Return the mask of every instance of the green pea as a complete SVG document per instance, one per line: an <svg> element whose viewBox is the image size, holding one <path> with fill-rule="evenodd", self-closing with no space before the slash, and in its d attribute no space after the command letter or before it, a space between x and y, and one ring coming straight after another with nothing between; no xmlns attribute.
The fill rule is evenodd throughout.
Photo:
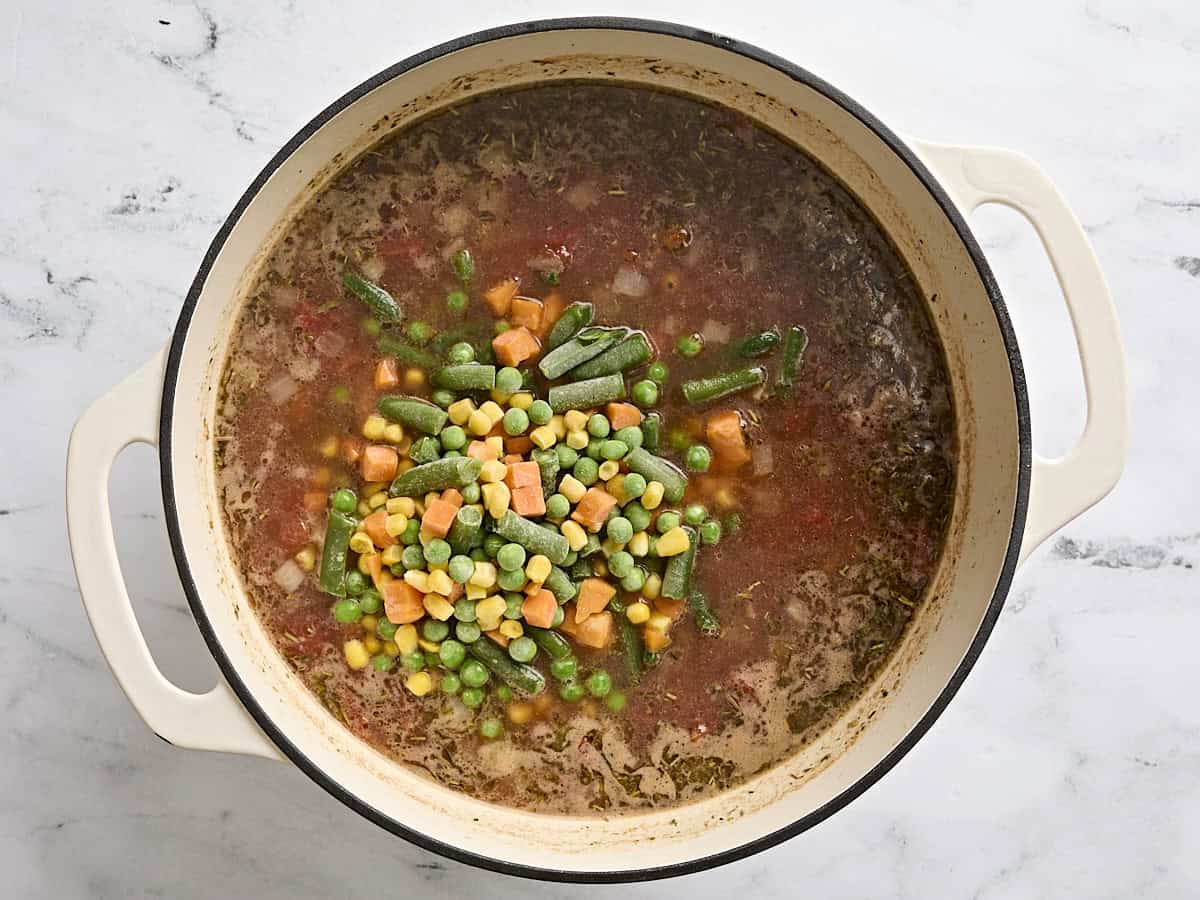
<svg viewBox="0 0 1200 900"><path fill-rule="evenodd" d="M573 565L579 558L578 551L570 550L564 558L562 564L564 568L568 568Z"/></svg>
<svg viewBox="0 0 1200 900"><path fill-rule="evenodd" d="M467 687L462 690L461 699L464 705L472 709L482 706L485 699L485 693L481 688L475 687Z"/></svg>
<svg viewBox="0 0 1200 900"><path fill-rule="evenodd" d="M704 338L699 332L688 335L681 336L676 342L675 350L678 354L686 358L692 358L699 354L704 348Z"/></svg>
<svg viewBox="0 0 1200 900"><path fill-rule="evenodd" d="M570 681L564 681L560 686L559 692L560 698L566 702L571 703L577 702L581 700L585 693L584 687L576 682L572 680Z"/></svg>
<svg viewBox="0 0 1200 900"><path fill-rule="evenodd" d="M350 402L351 396L349 389L344 386L335 386L331 392L331 398L335 403L346 404Z"/></svg>
<svg viewBox="0 0 1200 900"><path fill-rule="evenodd" d="M648 379L644 379L635 383L630 390L630 396L637 405L644 408L648 408L657 404L659 400L659 385Z"/></svg>
<svg viewBox="0 0 1200 900"><path fill-rule="evenodd" d="M701 504L695 503L687 506L684 511L684 522L689 525L698 526L707 518L707 509Z"/></svg>
<svg viewBox="0 0 1200 900"><path fill-rule="evenodd" d="M420 550L419 542L420 536L420 520L416 517L412 517L409 521L400 537L401 543L406 546L406 553L409 546L416 546Z"/></svg>
<svg viewBox="0 0 1200 900"><path fill-rule="evenodd" d="M410 323L407 328L407 333L410 340L419 345L422 345L428 342L432 336L432 329L427 323L418 320Z"/></svg>
<svg viewBox="0 0 1200 900"><path fill-rule="evenodd" d="M564 443L560 443L555 446L554 451L557 457L560 469L566 470L571 468L579 458L578 452L576 450Z"/></svg>
<svg viewBox="0 0 1200 900"><path fill-rule="evenodd" d="M555 493L548 497L545 502L546 510L545 514L548 518L555 519L563 519L569 514L570 508L569 502L565 496L559 493Z"/></svg>
<svg viewBox="0 0 1200 900"><path fill-rule="evenodd" d="M498 551L496 555L497 562L502 570L511 571L520 569L524 566L527 554L525 548L519 544L513 543L505 543Z"/></svg>
<svg viewBox="0 0 1200 900"><path fill-rule="evenodd" d="M587 679L586 684L588 692L593 696L597 698L602 698L608 695L612 688L611 678L607 672L602 670L594 671Z"/></svg>
<svg viewBox="0 0 1200 900"><path fill-rule="evenodd" d="M656 530L662 535L680 525L680 517L677 511L667 510L660 514L655 523Z"/></svg>
<svg viewBox="0 0 1200 900"><path fill-rule="evenodd" d="M489 560L488 556L484 551L482 547L476 547L471 550L469 555L473 562L484 562Z"/></svg>
<svg viewBox="0 0 1200 900"><path fill-rule="evenodd" d="M507 649L510 657L514 660L521 663L527 663L534 659L537 654L538 649L536 643L530 638L526 636L522 636L510 641Z"/></svg>
<svg viewBox="0 0 1200 900"><path fill-rule="evenodd" d="M402 552L401 557L401 562L406 569L421 569L425 567L426 562L423 550L419 544L408 545Z"/></svg>
<svg viewBox="0 0 1200 900"><path fill-rule="evenodd" d="M452 554L452 550L448 542L440 538L435 538L427 544L424 551L425 558L428 563L435 565L447 564Z"/></svg>
<svg viewBox="0 0 1200 900"><path fill-rule="evenodd" d="M471 659L463 663L460 670L460 675L464 684L470 687L481 687L489 681L489 673L486 667L477 660Z"/></svg>
<svg viewBox="0 0 1200 900"><path fill-rule="evenodd" d="M440 436L440 440L443 448L450 450L459 450L466 446L468 439L467 435L464 429L457 425L450 425L443 429Z"/></svg>
<svg viewBox="0 0 1200 900"><path fill-rule="evenodd" d="M459 280L465 285L469 284L473 279L475 271L474 261L469 250L463 248L458 250L451 256L450 263L451 269Z"/></svg>
<svg viewBox="0 0 1200 900"><path fill-rule="evenodd" d="M382 672L390 671L394 665L394 659L386 654L379 654L371 658L372 667L377 671Z"/></svg>
<svg viewBox="0 0 1200 900"><path fill-rule="evenodd" d="M440 690L444 693L450 695L457 694L461 689L462 685L461 680L457 674L451 672L442 676L440 683Z"/></svg>
<svg viewBox="0 0 1200 900"><path fill-rule="evenodd" d="M385 617L379 619L376 628L376 632L379 637L385 641L389 641L393 639L399 627L399 625L390 621Z"/></svg>
<svg viewBox="0 0 1200 900"><path fill-rule="evenodd" d="M446 304L447 308L452 314L459 315L466 311L469 304L469 297L464 291L455 289L449 292L446 298Z"/></svg>
<svg viewBox="0 0 1200 900"><path fill-rule="evenodd" d="M506 541L499 535L494 533L489 533L485 538L483 544L483 548L485 552L490 559L495 559L500 549L506 545Z"/></svg>
<svg viewBox="0 0 1200 900"><path fill-rule="evenodd" d="M465 584L473 574L474 570L474 563L467 555L453 555L448 564L448 573L453 581L459 584Z"/></svg>
<svg viewBox="0 0 1200 900"><path fill-rule="evenodd" d="M615 439L623 443L632 450L642 446L644 436L641 428L637 426L628 426L617 431L614 436Z"/></svg>
<svg viewBox="0 0 1200 900"><path fill-rule="evenodd" d="M589 441L588 445L585 449L585 453L586 457L595 461L600 461L601 457L600 449L604 442L604 439L592 437Z"/></svg>
<svg viewBox="0 0 1200 900"><path fill-rule="evenodd" d="M637 473L628 473L625 477L622 488L625 496L630 500L634 500L642 496L647 486L647 481L643 476Z"/></svg>
<svg viewBox="0 0 1200 900"><path fill-rule="evenodd" d="M710 519L700 526L700 540L706 544L714 544L721 539L721 523L714 519Z"/></svg>
<svg viewBox="0 0 1200 900"><path fill-rule="evenodd" d="M712 454L710 449L706 446L702 444L695 444L686 450L685 461L686 468L690 471L701 473L708 471L712 462Z"/></svg>
<svg viewBox="0 0 1200 900"><path fill-rule="evenodd" d="M557 607L554 611L551 624L551 627L556 628L560 626L565 619L565 610L561 607Z"/></svg>
<svg viewBox="0 0 1200 900"><path fill-rule="evenodd" d="M365 591L367 584L365 576L357 570L351 570L345 573L344 584L347 593L354 598L360 595Z"/></svg>
<svg viewBox="0 0 1200 900"><path fill-rule="evenodd" d="M361 608L364 614L373 615L377 614L382 608L382 598L377 590L372 587L366 588L358 599Z"/></svg>
<svg viewBox="0 0 1200 900"><path fill-rule="evenodd" d="M382 326L378 319L371 317L367 317L362 322L363 331L370 337L377 337L381 334Z"/></svg>
<svg viewBox="0 0 1200 900"><path fill-rule="evenodd" d="M515 697L512 690L507 684L498 684L495 689L495 695L498 700L503 703L508 703Z"/></svg>
<svg viewBox="0 0 1200 900"><path fill-rule="evenodd" d="M607 563L610 573L617 578L621 579L628 575L634 568L635 564L634 559L631 554L626 551L618 551L609 557Z"/></svg>
<svg viewBox="0 0 1200 900"><path fill-rule="evenodd" d="M467 364L473 362L475 358L475 353L474 348L469 342L458 342L451 346L447 352L447 359L450 364Z"/></svg>
<svg viewBox="0 0 1200 900"><path fill-rule="evenodd" d="M668 432L668 442L671 448L679 452L685 451L691 443L691 437L685 430L673 428Z"/></svg>
<svg viewBox="0 0 1200 900"><path fill-rule="evenodd" d="M434 403L443 408L447 408L457 400L456 395L451 391L444 389L437 389L431 394L431 398Z"/></svg>
<svg viewBox="0 0 1200 900"><path fill-rule="evenodd" d="M454 608L454 618L459 622L474 622L476 619L476 601L461 596L456 602Z"/></svg>
<svg viewBox="0 0 1200 900"><path fill-rule="evenodd" d="M530 419L534 424L541 425L547 424L553 416L553 410L547 402L538 398L532 403L527 411Z"/></svg>
<svg viewBox="0 0 1200 900"><path fill-rule="evenodd" d="M617 516L607 521L606 532L608 537L613 543L620 544L625 544L629 542L634 532L633 526L629 519L623 516Z"/></svg>
<svg viewBox="0 0 1200 900"><path fill-rule="evenodd" d="M740 514L736 512L730 512L725 518L723 528L724 531L730 534L734 534L740 530L742 526L742 518Z"/></svg>
<svg viewBox="0 0 1200 900"><path fill-rule="evenodd" d="M348 598L337 601L334 605L334 617L339 623L348 624L359 621L363 614L359 602L353 598Z"/></svg>
<svg viewBox="0 0 1200 900"><path fill-rule="evenodd" d="M596 461L585 456L577 462L571 471L575 476L576 480L589 487L596 483L596 479L600 477L600 466L596 464Z"/></svg>
<svg viewBox="0 0 1200 900"><path fill-rule="evenodd" d="M462 666L466 657L466 647L458 641L453 639L446 639L441 642L438 651L439 661L448 669L454 670Z"/></svg>
<svg viewBox="0 0 1200 900"><path fill-rule="evenodd" d="M430 618L424 621L422 627L422 633L425 639L432 642L439 642L443 640L448 636L449 630L449 625L445 622Z"/></svg>
<svg viewBox="0 0 1200 900"><path fill-rule="evenodd" d="M630 593L637 593L643 588L647 579L646 571L643 568L635 566L626 575L622 577L620 582L622 589Z"/></svg>
<svg viewBox="0 0 1200 900"><path fill-rule="evenodd" d="M500 719L493 717L489 717L481 720L479 727L479 732L482 738L486 740L494 740L500 737L503 733L503 724Z"/></svg>
<svg viewBox="0 0 1200 900"><path fill-rule="evenodd" d="M497 583L502 590L513 592L520 591L525 585L527 581L523 568L519 567L514 569L502 569L497 576Z"/></svg>
<svg viewBox="0 0 1200 900"><path fill-rule="evenodd" d="M358 500L356 494L351 490L347 488L342 488L333 493L331 504L333 509L341 513L349 515L354 513L357 507Z"/></svg>
<svg viewBox="0 0 1200 900"><path fill-rule="evenodd" d="M600 447L600 453L602 458L606 460L621 460L629 451L629 447L624 443L618 440L605 440Z"/></svg>
<svg viewBox="0 0 1200 900"><path fill-rule="evenodd" d="M609 709L615 713L619 713L624 710L627 704L627 699L625 694L620 691L612 691L607 697L605 702Z"/></svg>
<svg viewBox="0 0 1200 900"><path fill-rule="evenodd" d="M417 650L403 656L402 661L403 667L411 672L419 672L424 670L426 661L424 655L421 651Z"/></svg>
<svg viewBox="0 0 1200 900"><path fill-rule="evenodd" d="M470 644L480 639L482 633L480 627L473 621L459 621L455 628L455 634L457 639L464 644Z"/></svg>
<svg viewBox="0 0 1200 900"><path fill-rule="evenodd" d="M606 417L600 414L593 414L588 420L586 426L588 433L595 437L604 438L609 435L611 428L609 421Z"/></svg>
<svg viewBox="0 0 1200 900"><path fill-rule="evenodd" d="M504 618L509 619L517 619L521 618L521 607L525 602L525 595L516 591L508 591L504 596Z"/></svg>
<svg viewBox="0 0 1200 900"><path fill-rule="evenodd" d="M642 531L649 527L653 515L638 501L634 500L623 507L622 514L630 523L635 533ZM635 476L631 474L626 476L625 484L628 491L629 480ZM641 479L643 490L645 486L645 480Z"/></svg>
<svg viewBox="0 0 1200 900"><path fill-rule="evenodd" d="M412 442L408 454L415 464L420 465L435 461L441 456L442 447L439 440L431 436L423 436Z"/></svg>
<svg viewBox="0 0 1200 900"><path fill-rule="evenodd" d="M460 489L465 504L474 504L480 502L481 496L481 487L477 481L472 481Z"/></svg>
<svg viewBox="0 0 1200 900"><path fill-rule="evenodd" d="M660 385L664 384L668 377L668 368L665 363L658 361L649 366L646 373L648 378Z"/></svg>
<svg viewBox="0 0 1200 900"><path fill-rule="evenodd" d="M529 420L527 412L516 407L508 409L504 414L503 419L503 427L506 433L511 436L515 436L523 434L529 427Z"/></svg>
<svg viewBox="0 0 1200 900"><path fill-rule="evenodd" d="M441 663L440 658L437 652L431 651L426 651L424 654L425 664L427 668L437 668Z"/></svg>
<svg viewBox="0 0 1200 900"><path fill-rule="evenodd" d="M565 681L572 679L576 674L578 665L575 656L566 656L561 658L553 660L550 665L550 673L556 680Z"/></svg>
<svg viewBox="0 0 1200 900"><path fill-rule="evenodd" d="M509 331L512 327L508 321L502 319L495 321L493 328L494 333L498 335Z"/></svg>
<svg viewBox="0 0 1200 900"><path fill-rule="evenodd" d="M503 367L496 372L495 381L495 387L497 391L507 395L511 395L521 390L523 379L519 370L512 367Z"/></svg>

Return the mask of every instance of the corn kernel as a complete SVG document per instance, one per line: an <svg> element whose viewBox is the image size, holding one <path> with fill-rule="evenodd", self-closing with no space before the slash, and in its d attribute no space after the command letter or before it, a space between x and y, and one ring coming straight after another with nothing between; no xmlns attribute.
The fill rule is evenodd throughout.
<svg viewBox="0 0 1200 900"><path fill-rule="evenodd" d="M472 400L465 398L452 403L447 409L450 420L455 424L462 426L466 425L471 415L475 410L475 406Z"/></svg>
<svg viewBox="0 0 1200 900"><path fill-rule="evenodd" d="M570 410L564 414L563 418L565 426L568 432L585 430L588 422L588 415L582 411L578 410Z"/></svg>
<svg viewBox="0 0 1200 900"><path fill-rule="evenodd" d="M598 558L595 558L592 563L593 569L593 574L600 577L605 577L608 573L608 568L606 562Z"/></svg>
<svg viewBox="0 0 1200 900"><path fill-rule="evenodd" d="M365 575L370 575L372 566L373 553L369 553L367 554L363 554L358 557L357 566L358 571Z"/></svg>
<svg viewBox="0 0 1200 900"><path fill-rule="evenodd" d="M379 621L377 616L369 614L366 615L362 616L358 623L361 628L366 632L370 633L375 631Z"/></svg>
<svg viewBox="0 0 1200 900"><path fill-rule="evenodd" d="M506 711L509 719L515 724L522 725L528 723L533 718L533 708L530 703L522 701L518 701L509 704Z"/></svg>
<svg viewBox="0 0 1200 900"><path fill-rule="evenodd" d="M315 550L311 545L307 545L295 555L294 560L301 569L306 572L312 571L315 566L316 556Z"/></svg>
<svg viewBox="0 0 1200 900"><path fill-rule="evenodd" d="M386 568L397 564L401 562L403 550L403 546L399 544L394 544L382 550L381 561Z"/></svg>
<svg viewBox="0 0 1200 900"><path fill-rule="evenodd" d="M488 588L469 583L465 587L465 595L467 599L475 601L483 599L487 596Z"/></svg>
<svg viewBox="0 0 1200 900"><path fill-rule="evenodd" d="M499 595L492 595L476 604L476 620L481 630L488 631L495 630L499 625L502 616L506 608L506 603L503 597Z"/></svg>
<svg viewBox="0 0 1200 900"><path fill-rule="evenodd" d="M419 541L423 549L427 546L438 537L423 527L420 528L418 533Z"/></svg>
<svg viewBox="0 0 1200 900"><path fill-rule="evenodd" d="M432 592L445 596L449 595L453 588L453 582L446 570L437 569L430 572L427 580L428 590Z"/></svg>
<svg viewBox="0 0 1200 900"><path fill-rule="evenodd" d="M676 526L661 536L656 545L657 555L661 557L669 557L677 555L687 550L689 546L689 540L688 533L680 526Z"/></svg>
<svg viewBox="0 0 1200 900"><path fill-rule="evenodd" d="M585 485L572 475L567 475L561 481L559 485L559 492L566 496L570 503L575 504L579 502L585 494L587 489Z"/></svg>
<svg viewBox="0 0 1200 900"><path fill-rule="evenodd" d="M440 643L428 640L423 638L418 638L418 647L426 652L435 653L440 649Z"/></svg>
<svg viewBox="0 0 1200 900"><path fill-rule="evenodd" d="M492 587L496 584L497 578L497 573L496 566L490 562L477 561L474 565L474 571L467 584L487 589Z"/></svg>
<svg viewBox="0 0 1200 900"><path fill-rule="evenodd" d="M499 626L499 632L511 640L523 636L523 626L519 621L513 620L505 620Z"/></svg>
<svg viewBox="0 0 1200 900"><path fill-rule="evenodd" d="M585 450L589 442L589 436L586 431L579 430L574 431L568 431L565 440L567 446L578 451Z"/></svg>
<svg viewBox="0 0 1200 900"><path fill-rule="evenodd" d="M369 515L372 510L365 499L359 501L356 508L357 513L361 518Z"/></svg>
<svg viewBox="0 0 1200 900"><path fill-rule="evenodd" d="M369 654L374 655L380 653L383 648L382 643L374 634L369 634L362 639L364 648Z"/></svg>
<svg viewBox="0 0 1200 900"><path fill-rule="evenodd" d="M549 425L544 425L533 429L529 434L530 439L535 445L541 449L547 449L556 443L557 438L554 432Z"/></svg>
<svg viewBox="0 0 1200 900"><path fill-rule="evenodd" d="M415 368L408 368L404 374L404 384L407 389L414 390L424 385L425 381L425 375L422 370Z"/></svg>
<svg viewBox="0 0 1200 900"><path fill-rule="evenodd" d="M651 573L647 577L642 589L641 593L646 599L653 600L658 598L661 593L661 576L657 573Z"/></svg>
<svg viewBox="0 0 1200 900"><path fill-rule="evenodd" d="M405 436L402 425L398 423L392 423L387 425L384 431L383 438L386 442L393 444L399 444L403 441Z"/></svg>
<svg viewBox="0 0 1200 900"><path fill-rule="evenodd" d="M655 612L648 617L646 624L646 629L653 631L657 631L664 634L670 630L672 623L670 618L662 613Z"/></svg>
<svg viewBox="0 0 1200 900"><path fill-rule="evenodd" d="M387 516L385 520L385 529L388 534L394 537L401 535L407 529L409 518L402 513L395 513Z"/></svg>
<svg viewBox="0 0 1200 900"><path fill-rule="evenodd" d="M370 554L374 552L374 545L370 538L363 532L357 532L350 538L350 549L355 552L361 554Z"/></svg>
<svg viewBox="0 0 1200 900"><path fill-rule="evenodd" d="M485 413L480 410L476 410L471 413L466 425L466 429L474 436L481 437L487 434L493 426L492 420Z"/></svg>
<svg viewBox="0 0 1200 900"><path fill-rule="evenodd" d="M368 664L370 655L364 645L362 641L356 639L345 642L343 650L346 661L350 668L357 670L364 668Z"/></svg>
<svg viewBox="0 0 1200 900"><path fill-rule="evenodd" d="M418 501L414 499L414 514L409 517L423 517L425 510L425 505L423 501Z"/></svg>
<svg viewBox="0 0 1200 900"><path fill-rule="evenodd" d="M494 483L504 481L507 474L508 467L503 463L497 460L486 460L482 465L479 475L479 481L486 483Z"/></svg>
<svg viewBox="0 0 1200 900"><path fill-rule="evenodd" d="M394 640L400 652L404 654L408 654L413 652L417 649L419 637L418 630L414 624L404 624L397 629L394 636Z"/></svg>
<svg viewBox="0 0 1200 900"><path fill-rule="evenodd" d="M508 406L527 411L533 403L534 399L531 393L526 391L521 391L511 396L508 400Z"/></svg>
<svg viewBox="0 0 1200 900"><path fill-rule="evenodd" d="M561 440L565 437L567 430L564 415L554 415L549 422L547 427L551 428L557 439Z"/></svg>
<svg viewBox="0 0 1200 900"><path fill-rule="evenodd" d="M370 495L367 499L368 505L372 510L375 510L385 506L388 497L386 491L380 491Z"/></svg>
<svg viewBox="0 0 1200 900"><path fill-rule="evenodd" d="M627 546L628 551L635 557L643 557L647 555L649 550L649 536L647 532L643 531L634 534L629 542Z"/></svg>
<svg viewBox="0 0 1200 900"><path fill-rule="evenodd" d="M606 460L598 466L598 476L601 480L606 482L614 478L620 471L619 463L614 460Z"/></svg>
<svg viewBox="0 0 1200 900"><path fill-rule="evenodd" d="M412 497L397 497L388 499L386 506L386 511L390 514L402 514L411 518L415 513L415 505Z"/></svg>
<svg viewBox="0 0 1200 900"><path fill-rule="evenodd" d="M429 589L428 581L429 577L428 573L417 569L410 569L404 573L404 581L412 587L423 593L427 593Z"/></svg>
<svg viewBox="0 0 1200 900"><path fill-rule="evenodd" d="M362 433L365 438L372 441L377 441L383 438L388 422L383 416L373 414L364 421L362 428Z"/></svg>
<svg viewBox="0 0 1200 900"><path fill-rule="evenodd" d="M441 491L431 491L424 496L424 504L426 508L441 497Z"/></svg>
<svg viewBox="0 0 1200 900"><path fill-rule="evenodd" d="M361 487L361 496L365 497L369 497L381 491L385 491L389 486L389 482L366 482Z"/></svg>
<svg viewBox="0 0 1200 900"><path fill-rule="evenodd" d="M567 520L562 523L560 530L563 536L567 539L570 549L574 551L580 551L587 543L587 534L583 527L578 523L572 520Z"/></svg>
<svg viewBox="0 0 1200 900"><path fill-rule="evenodd" d="M423 599L423 604L426 611L430 616L440 621L445 621L453 615L454 609L453 605L449 603L445 597L434 593L427 593Z"/></svg>
<svg viewBox="0 0 1200 900"><path fill-rule="evenodd" d="M503 456L505 451L503 438L499 436L493 436L484 438L484 443L487 448L499 458Z"/></svg>
<svg viewBox="0 0 1200 900"><path fill-rule="evenodd" d="M540 554L536 554L529 559L526 565L525 570L526 577L531 581L539 584L544 582L550 574L552 568L552 564L548 557Z"/></svg>
<svg viewBox="0 0 1200 900"><path fill-rule="evenodd" d="M483 485L481 490L485 506L489 514L496 519L501 518L508 509L511 498L511 491L504 482Z"/></svg>
<svg viewBox="0 0 1200 900"><path fill-rule="evenodd" d="M319 451L321 456L328 459L332 459L337 455L340 443L336 436L330 436L323 441L319 446Z"/></svg>
<svg viewBox="0 0 1200 900"><path fill-rule="evenodd" d="M624 488L625 474L619 473L608 480L605 484L605 489L608 493L617 498L618 505L624 505L628 499L625 494Z"/></svg>
<svg viewBox="0 0 1200 900"><path fill-rule="evenodd" d="M412 468L415 464L412 459L408 457L404 457L399 462L397 468L397 474L401 474Z"/></svg>
<svg viewBox="0 0 1200 900"><path fill-rule="evenodd" d="M626 614L627 618L631 623L636 625L645 623L650 618L651 612L649 605L643 602L639 601L629 605L626 609Z"/></svg>
<svg viewBox="0 0 1200 900"><path fill-rule="evenodd" d="M433 687L433 683L431 675L428 672L422 671L411 674L406 678L405 683L406 688L414 695L420 697L429 693Z"/></svg>
<svg viewBox="0 0 1200 900"><path fill-rule="evenodd" d="M384 569L378 576L378 582L381 587L390 583L395 579L391 572Z"/></svg>
<svg viewBox="0 0 1200 900"><path fill-rule="evenodd" d="M503 419L504 412L499 404L491 400L489 400L480 405L479 411L484 413L491 422L493 427Z"/></svg>
<svg viewBox="0 0 1200 900"><path fill-rule="evenodd" d="M390 657L395 657L399 655L399 648L395 641L385 641L383 645L383 652Z"/></svg>
<svg viewBox="0 0 1200 900"><path fill-rule="evenodd" d="M664 486L661 482L655 481L650 481L647 486L640 499L642 506L648 510L652 510L658 507L662 501L665 490Z"/></svg>
<svg viewBox="0 0 1200 900"><path fill-rule="evenodd" d="M726 487L722 487L715 493L714 498L718 506L723 509L730 509L736 506L736 500L730 488Z"/></svg>
<svg viewBox="0 0 1200 900"><path fill-rule="evenodd" d="M614 554L624 549L625 545L620 543L616 543L610 539L605 539L601 545L601 549L605 557L610 557Z"/></svg>

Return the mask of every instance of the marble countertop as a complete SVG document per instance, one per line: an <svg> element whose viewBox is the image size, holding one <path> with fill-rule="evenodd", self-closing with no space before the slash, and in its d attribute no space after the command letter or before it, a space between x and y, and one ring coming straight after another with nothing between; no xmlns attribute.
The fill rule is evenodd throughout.
<svg viewBox="0 0 1200 900"><path fill-rule="evenodd" d="M1175 897L1200 891L1200 652L1200 498L1196 334L1200 329L1200 6L1176 0L1042 0L824 4L653 1L423 5L347 0L335 3L145 2L8 0L0 14L0 402L6 418L0 503L0 861L8 897L309 897L363 895L550 897L582 895L816 897ZM518 19L590 12L689 20L791 57L846 90L899 130L928 138L1020 148L1044 165L1085 223L1114 290L1127 343L1134 412L1129 470L1115 493L1035 555L1019 574L990 645L951 708L897 769L850 807L799 839L734 865L674 882L609 890L542 886L472 870L413 849L350 813L288 765L171 749L145 729L109 673L83 614L64 541L63 464L69 426L90 401L153 353L170 335L183 295L218 224L260 167L316 111L367 76L408 54L466 31ZM1014 214L989 208L975 220L1013 310L1031 385L1036 447L1046 454L1066 449L1083 424L1082 389L1064 310L1033 232ZM162 668L186 688L206 688L216 672L182 600L166 541L153 452L138 446L120 458L112 479L116 531L141 622Z"/></svg>

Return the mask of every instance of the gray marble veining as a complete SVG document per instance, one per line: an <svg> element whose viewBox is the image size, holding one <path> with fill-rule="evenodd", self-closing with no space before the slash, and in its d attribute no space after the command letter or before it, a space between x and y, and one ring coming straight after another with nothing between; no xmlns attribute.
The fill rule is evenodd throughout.
<svg viewBox="0 0 1200 900"><path fill-rule="evenodd" d="M581 895L827 897L1184 897L1200 891L1200 656L1193 645L1200 630L1200 426L1196 425L1196 334L1200 327L1200 6L1180 0L873 2L843 6L670 0L434 6L372 2L278 4L9 0L0 11L0 404L6 418L0 505L0 851L6 897L315 897L400 892L423 896L555 897ZM223 217L260 167L317 110L364 78L405 55L478 26L565 14L610 13L684 20L756 42L820 73L910 135L1020 148L1043 164L1084 221L1115 291L1128 351L1135 412L1129 469L1116 493L1034 556L1019 576L989 647L951 708L899 767L863 798L804 837L738 864L680 881L618 890L538 886L450 864L396 840L347 811L287 765L170 749L143 727L108 672L81 609L65 543L62 471L67 431L81 409L165 342L196 266ZM1083 424L1082 391L1061 302L1034 234L1017 216L989 208L975 220L1011 305L1030 377L1036 445L1046 454L1066 449ZM209 684L215 670L185 609L167 548L153 454L137 447L120 459L113 478L115 525L141 621L164 671L189 688Z"/></svg>

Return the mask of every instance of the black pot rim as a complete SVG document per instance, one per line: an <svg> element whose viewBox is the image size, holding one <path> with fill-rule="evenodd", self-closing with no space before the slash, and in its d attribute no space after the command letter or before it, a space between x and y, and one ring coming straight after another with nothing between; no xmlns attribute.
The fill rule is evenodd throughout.
<svg viewBox="0 0 1200 900"><path fill-rule="evenodd" d="M161 485L170 545L187 600L207 645L229 686L265 733L290 760L323 789L362 816L423 849L472 866L515 876L554 882L608 883L641 882L695 873L751 856L812 828L854 800L893 768L931 727L960 688L978 658L1000 614L1015 571L1027 511L1031 465L1031 435L1027 388L1017 343L1001 293L979 245L943 187L912 152L889 128L851 98L803 68L754 46L701 29L660 21L613 17L584 17L538 20L480 31L440 44L389 67L346 93L305 125L264 167L235 205L208 248L184 302L171 343L165 369L159 433ZM1005 348L1014 384L1019 440L1019 460L1017 494L1008 547L998 582L982 622L961 662L928 711L897 746L852 785L819 808L787 826L748 843L695 860L665 866L613 871L574 871L527 866L463 850L406 827L347 791L316 765L277 728L244 684L217 637L203 607L183 545L176 504L172 463L172 421L177 379L189 324L212 265L243 212L268 179L298 147L331 118L380 85L424 63L471 46L509 37L560 30L627 30L686 39L738 54L773 68L830 99L872 130L911 170L938 203L965 246L990 299Z"/></svg>

